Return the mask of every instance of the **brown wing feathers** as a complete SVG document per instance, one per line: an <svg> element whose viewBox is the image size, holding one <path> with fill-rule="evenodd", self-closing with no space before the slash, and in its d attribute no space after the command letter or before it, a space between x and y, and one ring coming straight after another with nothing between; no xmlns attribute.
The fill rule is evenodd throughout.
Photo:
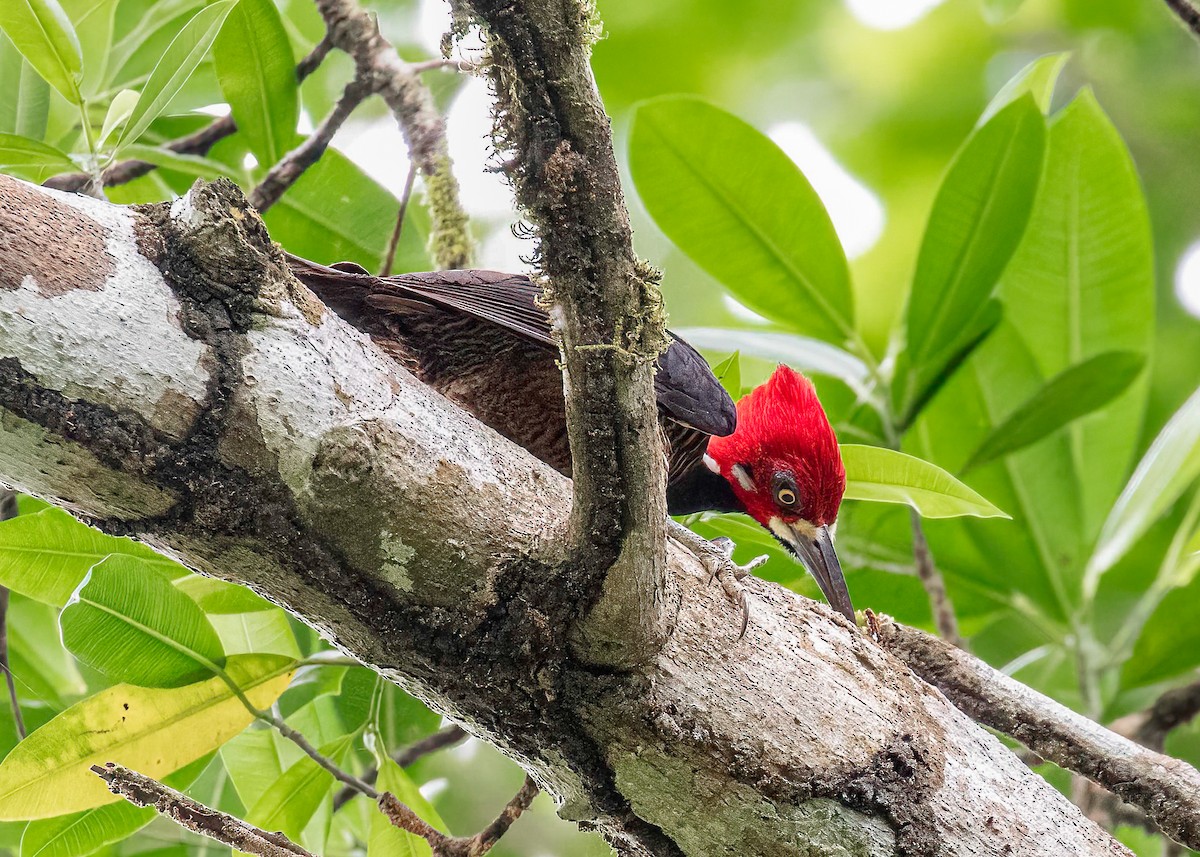
<svg viewBox="0 0 1200 857"><path fill-rule="evenodd" d="M478 418L562 472L570 472L560 371L547 313L537 303L540 290L527 277L490 271L468 270L375 277L350 262L329 267L288 256L293 273L343 318L368 334L427 383L474 413ZM655 382L662 423L671 449L671 467L668 495L673 511L692 511L698 501L705 508L736 509L736 502L724 479L709 472L701 463L708 436L731 434L736 424L736 408L703 359L688 343L677 338L659 359Z"/></svg>

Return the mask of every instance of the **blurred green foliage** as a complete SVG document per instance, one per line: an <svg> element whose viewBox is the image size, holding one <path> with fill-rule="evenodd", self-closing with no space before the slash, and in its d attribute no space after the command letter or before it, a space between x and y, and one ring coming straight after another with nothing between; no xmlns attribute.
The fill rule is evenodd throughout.
<svg viewBox="0 0 1200 857"><path fill-rule="evenodd" d="M734 396L760 383L779 359L810 372L842 440L920 455L1013 517L928 520L925 531L973 652L1032 686L1104 722L1144 707L1166 688L1198 679L1200 614L1200 398L1200 328L1174 295L1174 275L1183 250L1200 239L1200 172L1192 163L1200 128L1200 47L1155 0L946 0L897 30L871 26L869 10L897 9L901 0L778 3L774 0L597 0L605 35L595 46L594 72L613 121L639 252L663 268L672 324L706 351ZM309 0L29 0L0 8L0 170L32 180L136 156L161 168L107 192L115 203L172 199L199 177L229 176L248 188L329 109L351 73L349 61L335 54L298 87L290 70L322 37L321 20ZM329 662L328 645L273 606L237 588L197 578L129 542L100 535L26 497L18 518L0 524L0 583L12 588L9 646L26 724L46 746L70 746L71 713L103 703L105 689L126 680L140 701L200 688L227 669L297 670L277 702L281 716L355 771L387 753L438 729L438 715L361 667ZM251 726L218 750L219 740L189 744L191 759L170 781L202 800L292 834L325 855L408 849L360 797L334 814L332 779L271 730ZM273 237L293 252L324 262L348 259L379 268L400 201L347 155L332 150L265 215ZM930 605L914 573L908 509L848 500L839 521L838 547L856 603L928 628ZM50 819L0 821L0 847L23 857L194 853L217 849L123 804L64 807ZM521 784L519 769L475 742L383 773L431 821L463 834L483 827ZM499 856L607 854L607 846L557 821L545 796L493 852ZM815 585L763 530L739 515L710 515L688 521L702 534L733 536L741 560L767 552L763 576L815 597ZM429 59L436 49L422 33L436 0L370 0L385 33L409 60ZM197 109L228 102L243 129L202 156L179 156L162 145L212 121ZM426 269L427 218L418 200L409 208L394 269ZM1167 752L1200 763L1200 726L1173 733ZM440 105L449 106L463 84L458 74L427 75ZM1160 853L1158 837L1124 828L1119 836L1141 855ZM0 765L0 783L25 788L31 761ZM18 745L12 713L0 705L0 750ZM482 240L510 226L482 216L473 225ZM460 176L480 173L483 163L457 163ZM23 817L0 797L0 818Z"/></svg>

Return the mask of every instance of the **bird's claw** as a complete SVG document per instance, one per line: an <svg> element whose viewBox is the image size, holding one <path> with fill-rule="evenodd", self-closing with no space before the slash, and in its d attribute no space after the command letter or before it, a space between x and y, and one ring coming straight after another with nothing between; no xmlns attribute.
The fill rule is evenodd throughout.
<svg viewBox="0 0 1200 857"><path fill-rule="evenodd" d="M725 537L707 540L675 521L670 521L669 528L672 537L691 551L698 558L709 573L708 583L718 579L727 597L741 608L742 620L738 640L745 636L749 620L749 599L740 581L768 560L766 555L759 556L744 565L737 565L732 558L735 545L732 539Z"/></svg>

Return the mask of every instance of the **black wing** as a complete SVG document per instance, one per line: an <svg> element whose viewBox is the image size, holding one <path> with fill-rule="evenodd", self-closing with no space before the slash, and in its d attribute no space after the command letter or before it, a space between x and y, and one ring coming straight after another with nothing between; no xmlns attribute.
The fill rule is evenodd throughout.
<svg viewBox="0 0 1200 857"><path fill-rule="evenodd" d="M527 276L482 270L458 270L375 277L355 265L343 263L331 268L288 255L288 263L301 281L320 283L321 296L340 314L361 329L370 330L371 320L361 316L370 310L401 311L429 304L469 315L486 322L496 324L545 347L556 350L546 310L539 305L541 290ZM705 435L726 436L736 427L736 409L731 398L714 376L706 361L687 343L671 334L672 343L658 359L655 385L658 402L666 416ZM369 294L362 298L362 289L345 289L346 279L370 279ZM347 306L337 298L345 293Z"/></svg>

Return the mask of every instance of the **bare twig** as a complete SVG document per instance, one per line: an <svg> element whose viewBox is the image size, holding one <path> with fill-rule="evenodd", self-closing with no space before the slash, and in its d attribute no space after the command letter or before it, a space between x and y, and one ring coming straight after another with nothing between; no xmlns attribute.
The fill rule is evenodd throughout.
<svg viewBox="0 0 1200 857"><path fill-rule="evenodd" d="M920 631L886 620L881 625L880 643L909 666L920 677L938 688L949 700L970 717L1016 739L1047 760L1097 783L1128 803L1141 809L1167 835L1190 848L1200 847L1200 772L1184 762L1155 752L1100 725L1025 686L947 642Z"/></svg>
<svg viewBox="0 0 1200 857"><path fill-rule="evenodd" d="M107 782L112 792L120 795L135 806L149 806L189 831L211 838L245 853L260 855L264 857L313 857L310 852L293 843L280 833L263 831L232 816L204 805L144 775L110 762L104 766L94 765L90 769Z"/></svg>
<svg viewBox="0 0 1200 857"><path fill-rule="evenodd" d="M468 218L460 200L459 186L453 174L443 119L435 109L431 93L411 66L401 60L394 48L380 34L374 19L350 0L315 0L326 23L329 38L335 46L353 58L358 77L370 82L372 91L381 95L394 114L409 151L410 158L423 178L431 221L430 252L437 267L444 269L469 267L473 248L467 225Z"/></svg>
<svg viewBox="0 0 1200 857"><path fill-rule="evenodd" d="M458 725L451 725L394 752L391 758L402 768L408 767L424 756L455 745L466 739L469 735ZM346 785L334 798L333 807L335 812L360 792ZM362 774L361 780L373 786L378 776L378 769L373 767Z"/></svg>
<svg viewBox="0 0 1200 857"><path fill-rule="evenodd" d="M1200 38L1200 10L1193 6L1190 0L1166 0L1166 4L1181 22L1196 36Z"/></svg>
<svg viewBox="0 0 1200 857"><path fill-rule="evenodd" d="M20 707L15 681L9 664L7 620L10 594L8 588L0 586L0 668L4 672L12 711L19 738L24 739L27 734ZM0 521L12 519L18 515L17 493L9 489L0 489Z"/></svg>
<svg viewBox="0 0 1200 857"><path fill-rule="evenodd" d="M407 209L411 197L416 175L415 163L410 166L401 198L393 231L390 238L383 265L380 272L380 276L391 276Z"/></svg>
<svg viewBox="0 0 1200 857"><path fill-rule="evenodd" d="M261 213L271 207L296 180L324 154L333 137L349 116L370 93L370 89L363 80L356 78L345 89L333 109L316 130L272 167L262 181L248 196L250 203Z"/></svg>
<svg viewBox="0 0 1200 857"><path fill-rule="evenodd" d="M963 644L953 607L946 591L944 581L935 563L923 530L920 514L914 509L910 509L915 568L929 599L935 626L942 638L956 646L962 648Z"/></svg>
<svg viewBox="0 0 1200 857"><path fill-rule="evenodd" d="M1142 744L1153 749L1161 751L1168 733L1174 729L1187 723L1200 714L1200 680L1187 685L1167 691L1161 695L1149 709L1139 715L1132 715L1137 719L1130 737Z"/></svg>
<svg viewBox="0 0 1200 857"><path fill-rule="evenodd" d="M219 141L235 133L237 129L232 115L226 115L215 120L204 128L166 144L165 148L177 154L203 156ZM148 174L156 169L157 165L143 160L134 159L117 162L104 170L101 177L103 186L110 187L127 183ZM55 175L43 183L47 187L70 192L84 192L93 181L89 174L80 172ZM326 36L297 66L297 79L302 82L318 67L332 49L332 45Z"/></svg>
<svg viewBox="0 0 1200 857"><path fill-rule="evenodd" d="M481 68L480 64L466 60L450 58L451 59L439 58L409 64L410 70L416 73L423 73L429 71L444 70L470 74L476 72Z"/></svg>
<svg viewBox="0 0 1200 857"><path fill-rule="evenodd" d="M425 838L429 843L435 855L442 855L447 844L453 838L433 827L422 819L410 808L389 792L380 793L376 801L380 810L394 826Z"/></svg>
<svg viewBox="0 0 1200 857"><path fill-rule="evenodd" d="M538 785L527 775L521 788L505 807L497 818L481 831L470 837L453 837L442 833L426 823L390 793L383 793L378 800L379 808L394 826L420 835L428 841L435 857L481 857L489 851L509 829L515 820L529 808L539 791Z"/></svg>
<svg viewBox="0 0 1200 857"><path fill-rule="evenodd" d="M468 840L469 844L466 853L466 857L479 857L489 851L519 817L528 809L539 792L537 784L527 775L522 787L495 820L484 829Z"/></svg>

